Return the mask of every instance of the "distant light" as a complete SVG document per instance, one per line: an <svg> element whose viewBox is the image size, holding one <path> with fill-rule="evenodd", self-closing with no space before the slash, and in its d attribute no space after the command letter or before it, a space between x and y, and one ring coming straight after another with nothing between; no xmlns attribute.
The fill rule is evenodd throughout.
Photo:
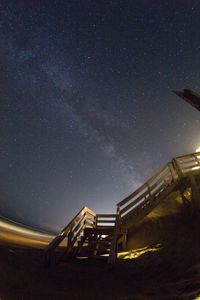
<svg viewBox="0 0 200 300"><path fill-rule="evenodd" d="M200 148L199 146L196 150L196 152L200 152Z"/></svg>

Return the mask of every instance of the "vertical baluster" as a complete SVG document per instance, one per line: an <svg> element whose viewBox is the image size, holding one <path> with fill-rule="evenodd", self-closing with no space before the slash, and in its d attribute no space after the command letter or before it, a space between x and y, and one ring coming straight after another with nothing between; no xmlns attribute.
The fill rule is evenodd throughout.
<svg viewBox="0 0 200 300"><path fill-rule="evenodd" d="M168 163L168 165L171 175L173 183L174 182L176 182L177 178L178 174L177 176L176 170L173 165L172 163Z"/></svg>

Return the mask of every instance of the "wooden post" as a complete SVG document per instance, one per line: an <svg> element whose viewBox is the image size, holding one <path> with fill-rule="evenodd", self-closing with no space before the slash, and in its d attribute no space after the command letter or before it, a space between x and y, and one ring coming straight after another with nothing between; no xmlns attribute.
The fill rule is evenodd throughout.
<svg viewBox="0 0 200 300"><path fill-rule="evenodd" d="M177 159L175 158L173 158L172 162L173 166L176 171L178 175L178 179L180 179L184 176L183 175L182 169Z"/></svg>
<svg viewBox="0 0 200 300"><path fill-rule="evenodd" d="M194 157L195 161L197 162L197 166L199 166L200 164L200 160L196 154L195 152Z"/></svg>
<svg viewBox="0 0 200 300"><path fill-rule="evenodd" d="M98 222L98 215L96 215L94 222L94 231L92 237L92 241L90 243L90 248L94 249L93 250L93 255L96 256L97 256L99 247L98 238L96 231Z"/></svg>
<svg viewBox="0 0 200 300"><path fill-rule="evenodd" d="M150 189L149 183L145 184L147 185L147 188L149 195L150 202L152 200L151 187ZM146 196L145 195L145 197L146 197Z"/></svg>
<svg viewBox="0 0 200 300"><path fill-rule="evenodd" d="M69 254L71 252L73 245L72 241L73 237L72 225L70 229L70 230L67 236L67 254Z"/></svg>
<svg viewBox="0 0 200 300"><path fill-rule="evenodd" d="M176 182L178 175L176 172L176 170L173 165L172 163L168 163L169 170L170 170L173 182Z"/></svg>
<svg viewBox="0 0 200 300"><path fill-rule="evenodd" d="M111 246L110 254L108 259L108 263L110 264L114 264L115 263L117 259L118 243L118 236L120 225L120 207L121 206L117 205L117 211L115 225L113 235Z"/></svg>

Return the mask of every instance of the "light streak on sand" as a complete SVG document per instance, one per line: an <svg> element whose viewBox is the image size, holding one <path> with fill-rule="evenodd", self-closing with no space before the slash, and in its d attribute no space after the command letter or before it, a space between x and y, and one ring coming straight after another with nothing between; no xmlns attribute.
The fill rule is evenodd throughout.
<svg viewBox="0 0 200 300"><path fill-rule="evenodd" d="M118 255L119 258L124 259L135 259L146 253L151 252L155 252L160 250L160 247L158 246L154 247L146 247L132 250L125 252L120 252Z"/></svg>
<svg viewBox="0 0 200 300"><path fill-rule="evenodd" d="M123 259L134 259L138 258L144 254L150 252L155 252L160 250L161 249L161 245L159 244L154 247L147 247L149 246L142 248L134 249L129 251L123 252L119 252L118 254L118 258ZM108 254L104 254L101 256L108 256Z"/></svg>

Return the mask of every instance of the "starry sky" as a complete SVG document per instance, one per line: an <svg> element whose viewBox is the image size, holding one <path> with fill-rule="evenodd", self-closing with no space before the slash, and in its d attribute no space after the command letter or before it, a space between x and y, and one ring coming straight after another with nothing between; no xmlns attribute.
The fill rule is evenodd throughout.
<svg viewBox="0 0 200 300"><path fill-rule="evenodd" d="M99 213L114 212L116 204L151 176L159 168L175 156L192 152L200 145L200 113L171 92L174 89L189 88L200 92L200 0L154 0L90 0L40 1L0 0L0 215L28 225L54 232L60 230L84 204Z"/></svg>

